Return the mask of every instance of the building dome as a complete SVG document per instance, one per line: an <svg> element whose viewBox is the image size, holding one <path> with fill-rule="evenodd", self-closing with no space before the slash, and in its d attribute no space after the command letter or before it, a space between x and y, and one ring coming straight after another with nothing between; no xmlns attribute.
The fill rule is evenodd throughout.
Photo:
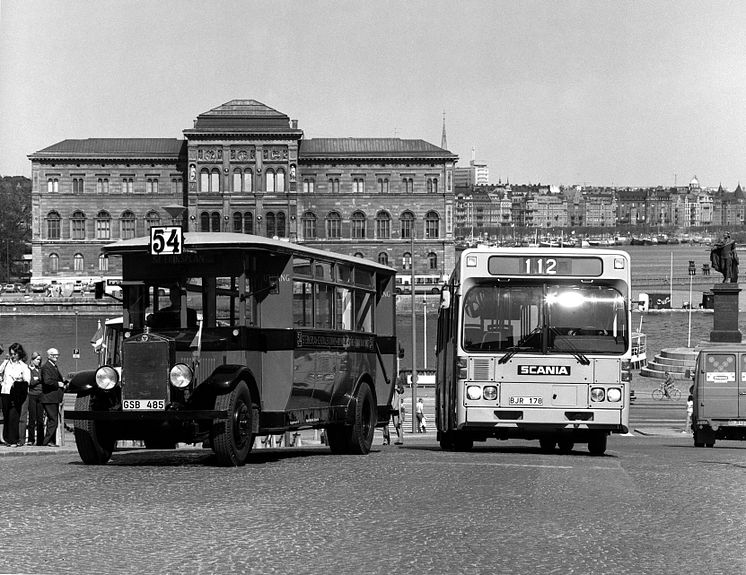
<svg viewBox="0 0 746 575"><path fill-rule="evenodd" d="M690 189L697 188L701 187L700 186L700 184L696 176L696 174L689 183L689 185Z"/></svg>

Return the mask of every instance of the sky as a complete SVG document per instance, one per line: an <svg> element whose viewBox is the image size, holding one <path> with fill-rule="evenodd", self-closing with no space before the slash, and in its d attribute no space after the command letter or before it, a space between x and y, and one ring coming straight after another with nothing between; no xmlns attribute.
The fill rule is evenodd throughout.
<svg viewBox="0 0 746 575"><path fill-rule="evenodd" d="M234 99L255 99L297 120L306 137L395 137L424 140L440 146L444 113L448 147L465 167L473 157L489 166L491 183L617 186L685 185L696 175L701 185L733 189L746 178L746 2L687 0L618 2L519 0L296 1L90 0L0 0L0 175L31 175L30 154L68 138L125 137L181 138L199 114Z"/></svg>

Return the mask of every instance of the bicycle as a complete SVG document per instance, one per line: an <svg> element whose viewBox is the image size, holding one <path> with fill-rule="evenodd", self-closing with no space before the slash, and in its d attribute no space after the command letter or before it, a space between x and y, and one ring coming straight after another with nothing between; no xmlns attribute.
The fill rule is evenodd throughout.
<svg viewBox="0 0 746 575"><path fill-rule="evenodd" d="M671 384L668 388L668 392L666 395L666 386L664 382L660 382L659 387L652 391L652 398L655 400L661 400L665 398L675 401L679 400L681 397L681 392L675 385Z"/></svg>

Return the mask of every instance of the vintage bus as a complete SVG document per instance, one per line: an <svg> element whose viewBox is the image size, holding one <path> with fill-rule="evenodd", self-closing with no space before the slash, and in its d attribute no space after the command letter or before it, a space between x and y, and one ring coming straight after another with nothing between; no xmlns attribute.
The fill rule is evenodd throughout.
<svg viewBox="0 0 746 575"><path fill-rule="evenodd" d="M123 240L103 247L104 254L122 258L122 320L106 326L99 369L79 373L72 379L68 391L77 393L75 409L66 412L66 419L73 422L78 453L86 464L102 464L108 461L119 439L144 440L146 447L171 448L178 443L202 443L211 447L221 465L243 465L257 436L304 429L323 429L332 452L368 454L376 426L388 421L396 364L394 269L369 261L252 235L190 232L182 234L179 228L174 250L152 237Z"/></svg>
<svg viewBox="0 0 746 575"><path fill-rule="evenodd" d="M470 450L476 440L518 438L539 439L541 450L570 452L576 443L586 443L591 454L604 454L609 433L627 433L629 416L631 337L630 282L630 259L627 252L605 249L540 248L476 248L463 251L441 299L436 348L436 420L439 443L443 449Z"/></svg>

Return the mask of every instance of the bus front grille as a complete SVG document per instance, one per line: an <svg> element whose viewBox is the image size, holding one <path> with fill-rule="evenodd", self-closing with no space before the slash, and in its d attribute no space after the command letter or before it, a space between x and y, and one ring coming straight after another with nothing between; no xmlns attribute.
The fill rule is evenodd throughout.
<svg viewBox="0 0 746 575"><path fill-rule="evenodd" d="M123 346L122 379L122 394L125 399L167 399L168 395L169 372L172 361L173 347L168 340L157 336L143 334L125 342Z"/></svg>

